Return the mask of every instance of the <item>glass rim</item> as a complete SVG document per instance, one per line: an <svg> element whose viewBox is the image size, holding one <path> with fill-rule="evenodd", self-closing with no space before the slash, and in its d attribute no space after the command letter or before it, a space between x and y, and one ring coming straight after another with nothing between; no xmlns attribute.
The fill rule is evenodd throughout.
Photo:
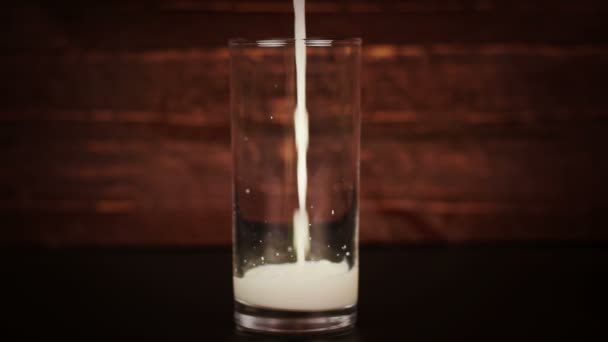
<svg viewBox="0 0 608 342"><path fill-rule="evenodd" d="M233 38L229 39L228 43L229 47L282 47L294 45L296 41L304 41L306 46L311 47L325 47L338 46L357 45L361 45L363 39L359 38L319 38L314 37L310 38L301 39L289 38L279 38L257 39Z"/></svg>

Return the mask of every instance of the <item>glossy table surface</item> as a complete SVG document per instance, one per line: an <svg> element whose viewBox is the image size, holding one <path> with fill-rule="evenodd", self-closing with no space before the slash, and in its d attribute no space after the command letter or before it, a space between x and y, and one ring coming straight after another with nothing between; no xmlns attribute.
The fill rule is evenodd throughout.
<svg viewBox="0 0 608 342"><path fill-rule="evenodd" d="M518 340L531 338L543 340L566 335L577 337L604 334L608 330L605 275L608 271L608 249L603 245L546 244L404 246L398 247L362 247L360 260L359 321L355 330L343 336L321 336L305 338L311 340L367 341L461 339ZM3 288L1 300L6 333L22 336L71 337L112 340L131 338L159 338L171 340L227 341L278 340L283 338L243 335L234 330L230 248L199 248L177 249L155 248L113 248L48 250L11 248L2 250Z"/></svg>

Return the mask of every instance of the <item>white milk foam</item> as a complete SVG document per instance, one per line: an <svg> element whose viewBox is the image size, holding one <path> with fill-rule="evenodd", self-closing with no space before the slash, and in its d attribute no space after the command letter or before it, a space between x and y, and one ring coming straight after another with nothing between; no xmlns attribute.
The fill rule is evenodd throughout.
<svg viewBox="0 0 608 342"><path fill-rule="evenodd" d="M265 265L254 268L248 271L243 278L234 277L234 288L237 300L243 304L258 307L296 311L321 311L346 308L356 304L357 300L358 268L350 269L346 261L339 263L334 263L324 260L315 262L307 261L301 264L287 264Z"/></svg>

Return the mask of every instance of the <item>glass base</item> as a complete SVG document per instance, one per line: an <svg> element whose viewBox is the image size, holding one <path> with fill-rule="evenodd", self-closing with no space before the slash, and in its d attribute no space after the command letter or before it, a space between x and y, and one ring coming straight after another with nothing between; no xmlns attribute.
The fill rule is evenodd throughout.
<svg viewBox="0 0 608 342"><path fill-rule="evenodd" d="M287 311L268 309L255 308L235 301L235 321L238 329L245 332L269 334L291 335L306 334L337 334L349 331L354 327L356 320L356 306L344 309L316 312L309 312Z"/></svg>

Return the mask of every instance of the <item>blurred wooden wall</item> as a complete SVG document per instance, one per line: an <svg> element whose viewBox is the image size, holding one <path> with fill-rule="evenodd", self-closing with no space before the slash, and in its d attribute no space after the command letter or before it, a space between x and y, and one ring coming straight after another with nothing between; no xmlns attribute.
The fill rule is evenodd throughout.
<svg viewBox="0 0 608 342"><path fill-rule="evenodd" d="M363 37L363 128L361 178L361 239L366 242L416 242L490 240L606 240L608 236L608 102L605 89L608 82L608 3L601 0L498 0L308 1L308 36ZM58 245L189 245L230 243L231 218L227 39L231 37L261 38L292 35L291 0L237 1L166 1L129 1L91 5L82 3L27 1L4 8L0 16L0 242Z"/></svg>

